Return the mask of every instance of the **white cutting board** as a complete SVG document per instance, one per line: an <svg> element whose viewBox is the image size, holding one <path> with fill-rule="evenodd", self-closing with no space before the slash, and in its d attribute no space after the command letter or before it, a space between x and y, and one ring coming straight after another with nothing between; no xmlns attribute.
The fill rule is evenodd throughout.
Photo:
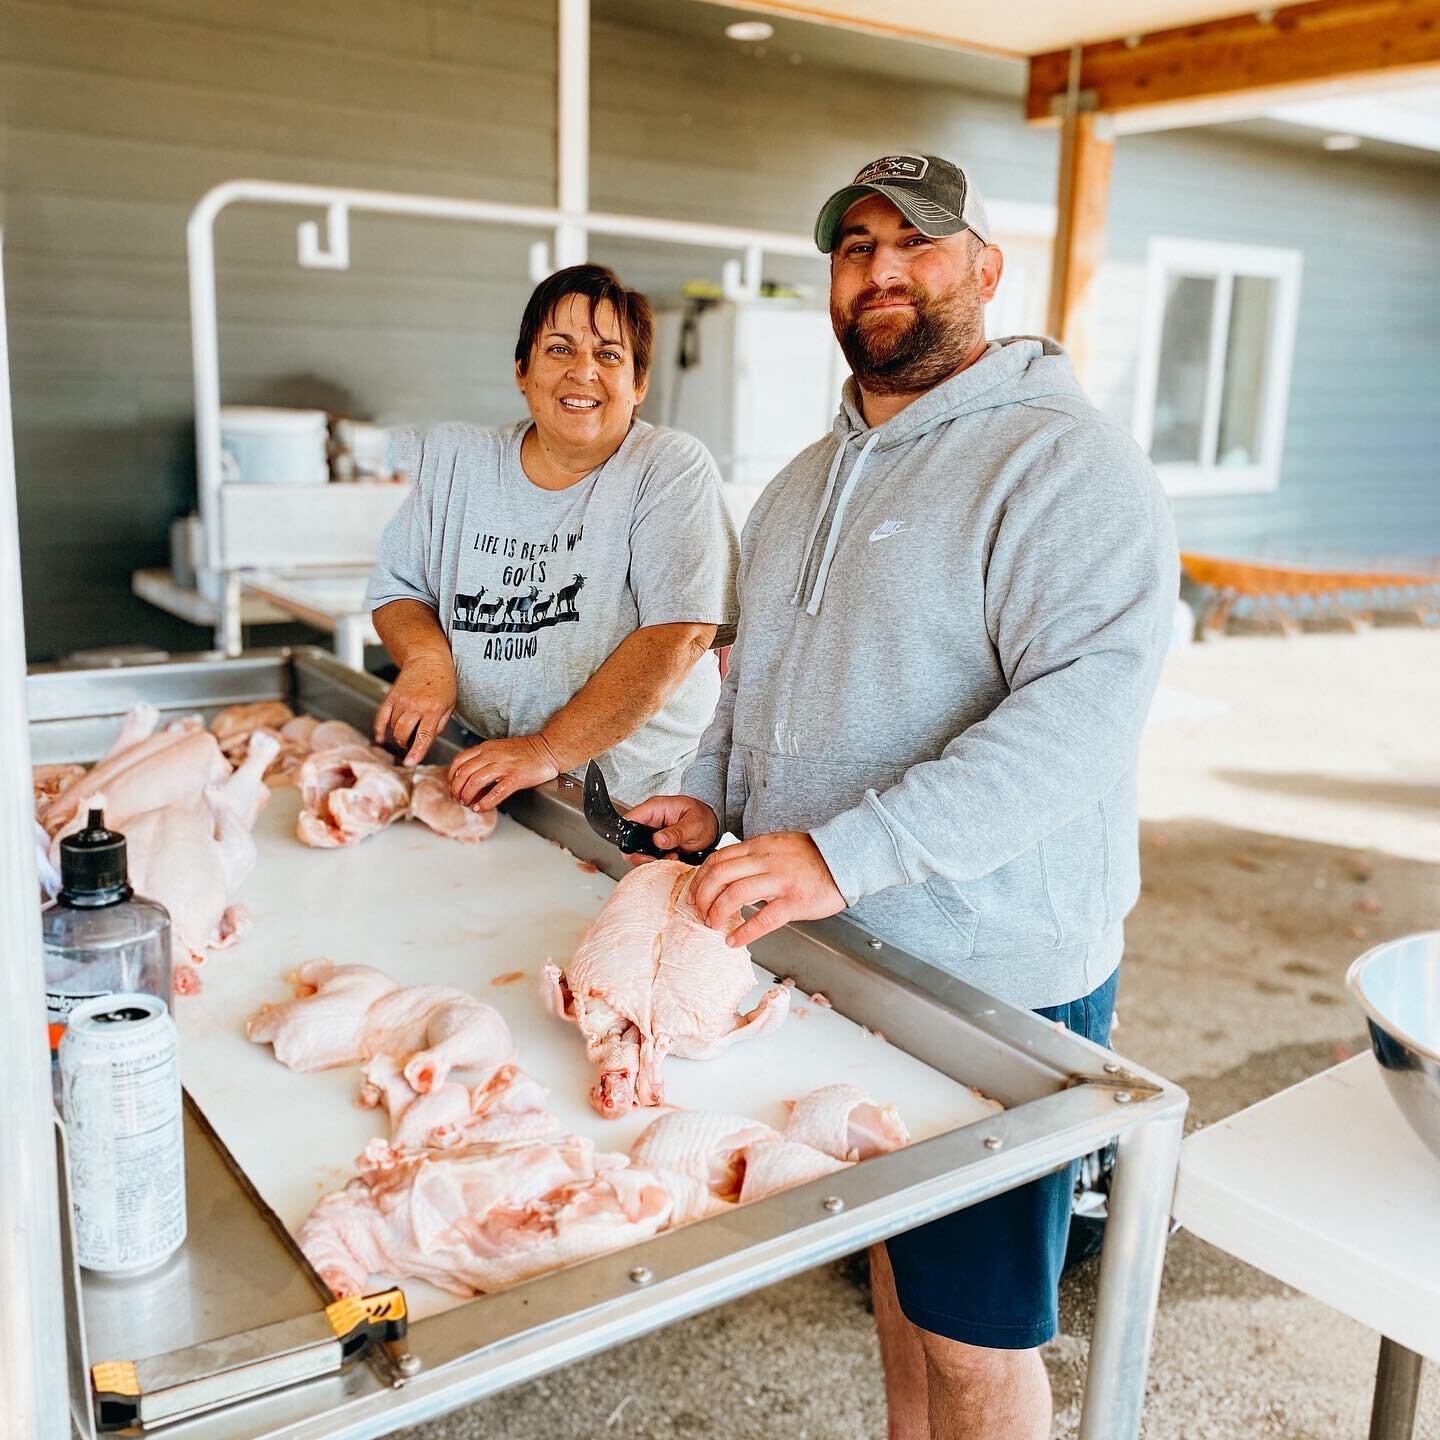
<svg viewBox="0 0 1440 1440"><path fill-rule="evenodd" d="M657 1112L638 1109L622 1120L602 1120L585 1099L595 1078L575 1026L547 1014L538 996L537 976L547 958L564 963L615 883L601 873L588 873L570 853L503 816L494 835L478 847L446 839L413 822L400 822L356 846L337 850L310 849L294 838L298 791L275 790L256 827L260 862L240 893L255 925L241 945L212 954L201 968L202 993L175 1001L184 1087L262 1199L293 1235L323 1192L343 1187L368 1140L389 1133L385 1113L354 1104L362 1075L358 1066L310 1074L292 1073L244 1035L244 1019L263 1003L292 998L284 975L314 956L378 967L402 984L445 984L469 990L502 1011L519 1049L521 1066L550 1089L549 1104L564 1130L589 1136L600 1149L625 1151ZM850 1080L898 1107L916 1140L952 1129L991 1113L973 1092L796 991L791 1016L776 1033L738 1044L716 1061L665 1061L666 1101L682 1107L722 1109L783 1127L785 1102L821 1085ZM417 1318L463 1303L431 1287L405 1281L406 1295ZM524 979L497 987L491 981L516 970ZM745 1008L774 980L767 973Z"/></svg>

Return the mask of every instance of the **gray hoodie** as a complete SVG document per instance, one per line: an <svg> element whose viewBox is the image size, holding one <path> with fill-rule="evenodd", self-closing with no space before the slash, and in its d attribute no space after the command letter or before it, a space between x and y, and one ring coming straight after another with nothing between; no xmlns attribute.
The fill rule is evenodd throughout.
<svg viewBox="0 0 1440 1440"><path fill-rule="evenodd" d="M1034 1008L1084 996L1119 964L1123 919L1139 894L1134 757L1171 627L1179 574L1172 521L1151 464L1127 434L1088 403L1063 352L1053 342L1025 337L992 344L980 360L874 429L864 424L850 380L832 433L792 460L760 497L743 533L739 632L721 702L683 783L741 837L794 829L812 834L857 925L1003 999Z"/></svg>

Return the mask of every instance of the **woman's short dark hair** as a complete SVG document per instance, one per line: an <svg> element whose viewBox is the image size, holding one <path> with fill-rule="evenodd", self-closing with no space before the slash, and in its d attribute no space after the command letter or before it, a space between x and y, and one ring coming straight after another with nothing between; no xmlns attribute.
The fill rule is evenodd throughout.
<svg viewBox="0 0 1440 1440"><path fill-rule="evenodd" d="M530 297L523 313L514 356L522 374L527 370L530 357L540 332L553 319L561 301L572 294L588 299L590 323L594 329L597 306L607 302L614 308L622 327L622 337L631 352L635 384L643 382L649 370L654 326L652 307L644 294L626 288L615 273L607 267L588 263L560 269L541 281Z"/></svg>

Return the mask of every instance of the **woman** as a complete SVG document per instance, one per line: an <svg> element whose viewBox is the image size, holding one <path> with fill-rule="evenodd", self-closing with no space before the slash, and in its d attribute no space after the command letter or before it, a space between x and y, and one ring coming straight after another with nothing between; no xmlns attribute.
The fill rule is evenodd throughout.
<svg viewBox="0 0 1440 1440"><path fill-rule="evenodd" d="M495 429L451 423L430 430L410 467L415 487L385 532L367 596L376 628L400 673L375 718L375 736L408 747L405 764L418 764L453 712L484 742L457 755L449 770L453 794L475 810L491 810L512 794L600 758L613 793L630 800L673 789L712 714L719 691L719 669L705 652L733 636L737 543L713 461L699 441L635 419L646 390L653 326L650 304L603 266L581 265L559 271L538 285L525 308L515 352L515 375L531 419Z"/></svg>

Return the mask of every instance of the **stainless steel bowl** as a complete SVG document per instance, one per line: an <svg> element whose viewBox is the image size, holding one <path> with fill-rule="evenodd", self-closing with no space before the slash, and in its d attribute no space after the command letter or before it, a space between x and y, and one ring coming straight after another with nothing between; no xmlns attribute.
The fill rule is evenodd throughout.
<svg viewBox="0 0 1440 1440"><path fill-rule="evenodd" d="M1440 1160L1440 932L1429 932L1392 941L1371 950L1352 963L1346 979L1351 991L1366 1015L1372 1046L1391 1094L1416 1134Z"/></svg>

